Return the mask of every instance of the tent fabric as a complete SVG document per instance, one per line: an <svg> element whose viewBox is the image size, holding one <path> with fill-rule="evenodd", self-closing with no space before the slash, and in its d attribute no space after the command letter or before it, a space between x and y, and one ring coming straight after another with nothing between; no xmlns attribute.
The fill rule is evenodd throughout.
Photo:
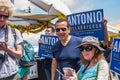
<svg viewBox="0 0 120 80"><path fill-rule="evenodd" d="M44 14L39 14L25 13L21 13L15 12L14 14L13 12L13 17L22 18L30 20L33 20L41 22L42 21L49 21L57 17L56 15L52 15Z"/></svg>
<svg viewBox="0 0 120 80"><path fill-rule="evenodd" d="M48 12L51 6L52 5L46 5L46 3L42 1L38 0L30 0L31 2L32 3L40 8L45 11Z"/></svg>
<svg viewBox="0 0 120 80"><path fill-rule="evenodd" d="M117 28L120 30L120 24L117 24L116 27Z"/></svg>
<svg viewBox="0 0 120 80"><path fill-rule="evenodd" d="M118 34L120 30L119 28L109 25L107 25L108 31L110 33L114 33Z"/></svg>
<svg viewBox="0 0 120 80"><path fill-rule="evenodd" d="M31 2L32 3L36 5L37 6L50 14L58 15L56 14L60 12L63 13L61 14L68 15L72 13L65 3L60 0L30 0ZM56 5L56 3L57 3L57 4Z"/></svg>

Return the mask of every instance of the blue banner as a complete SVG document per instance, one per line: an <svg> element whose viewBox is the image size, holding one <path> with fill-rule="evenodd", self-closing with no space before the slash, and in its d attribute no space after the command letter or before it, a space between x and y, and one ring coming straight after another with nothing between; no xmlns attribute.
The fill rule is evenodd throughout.
<svg viewBox="0 0 120 80"><path fill-rule="evenodd" d="M71 28L71 33L69 34L74 35L80 37L82 37L90 35L97 37L98 37L99 40L104 40L105 39L104 32L104 24L102 20L103 20L103 9L98 9L100 10L95 10L83 12L72 14L67 16L67 19Z"/></svg>
<svg viewBox="0 0 120 80"><path fill-rule="evenodd" d="M39 44L39 48L38 55L39 57L52 58L52 50L51 52L53 44L58 41L58 37L56 36L45 35L41 35L40 38L42 40L42 44Z"/></svg>
<svg viewBox="0 0 120 80"><path fill-rule="evenodd" d="M113 40L113 44L114 46L112 50L111 55L110 68L111 70L119 74L120 74L120 38L114 38Z"/></svg>

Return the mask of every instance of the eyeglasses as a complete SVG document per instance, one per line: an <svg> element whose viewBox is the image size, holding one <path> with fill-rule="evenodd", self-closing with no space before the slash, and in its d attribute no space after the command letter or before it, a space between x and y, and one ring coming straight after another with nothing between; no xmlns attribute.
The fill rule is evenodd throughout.
<svg viewBox="0 0 120 80"><path fill-rule="evenodd" d="M66 31L66 28L56 28L56 32L60 32L60 30L65 31Z"/></svg>
<svg viewBox="0 0 120 80"><path fill-rule="evenodd" d="M8 16L6 15L1 15L0 13L0 18L8 18Z"/></svg>
<svg viewBox="0 0 120 80"><path fill-rule="evenodd" d="M85 50L88 51L90 51L95 47L91 45L88 46L82 47L82 46L79 48L81 52Z"/></svg>

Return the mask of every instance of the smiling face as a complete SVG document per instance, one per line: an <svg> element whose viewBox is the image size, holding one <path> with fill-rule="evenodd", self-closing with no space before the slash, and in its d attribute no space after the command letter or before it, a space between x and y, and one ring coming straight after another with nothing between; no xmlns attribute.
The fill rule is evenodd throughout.
<svg viewBox="0 0 120 80"><path fill-rule="evenodd" d="M54 31L53 33L52 28L48 28L45 30L45 34L48 35L54 35Z"/></svg>
<svg viewBox="0 0 120 80"><path fill-rule="evenodd" d="M66 21L61 21L63 22L58 22L55 24L56 30L56 34L58 35L59 39L59 40L64 41L66 41L68 38L70 31L70 27L68 27L68 25Z"/></svg>
<svg viewBox="0 0 120 80"><path fill-rule="evenodd" d="M93 46L88 44L85 44L83 45L79 48L82 53L83 56L85 60L90 61L95 54L96 50L97 49Z"/></svg>

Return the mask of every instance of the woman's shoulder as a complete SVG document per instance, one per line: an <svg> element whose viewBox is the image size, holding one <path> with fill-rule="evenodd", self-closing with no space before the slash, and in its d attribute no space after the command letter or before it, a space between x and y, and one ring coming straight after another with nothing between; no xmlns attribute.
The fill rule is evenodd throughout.
<svg viewBox="0 0 120 80"><path fill-rule="evenodd" d="M106 60L100 60L98 63L98 64L101 68L105 68L108 69L109 67L109 66Z"/></svg>
<svg viewBox="0 0 120 80"><path fill-rule="evenodd" d="M106 60L102 59L97 63L101 64L106 63L108 64Z"/></svg>

